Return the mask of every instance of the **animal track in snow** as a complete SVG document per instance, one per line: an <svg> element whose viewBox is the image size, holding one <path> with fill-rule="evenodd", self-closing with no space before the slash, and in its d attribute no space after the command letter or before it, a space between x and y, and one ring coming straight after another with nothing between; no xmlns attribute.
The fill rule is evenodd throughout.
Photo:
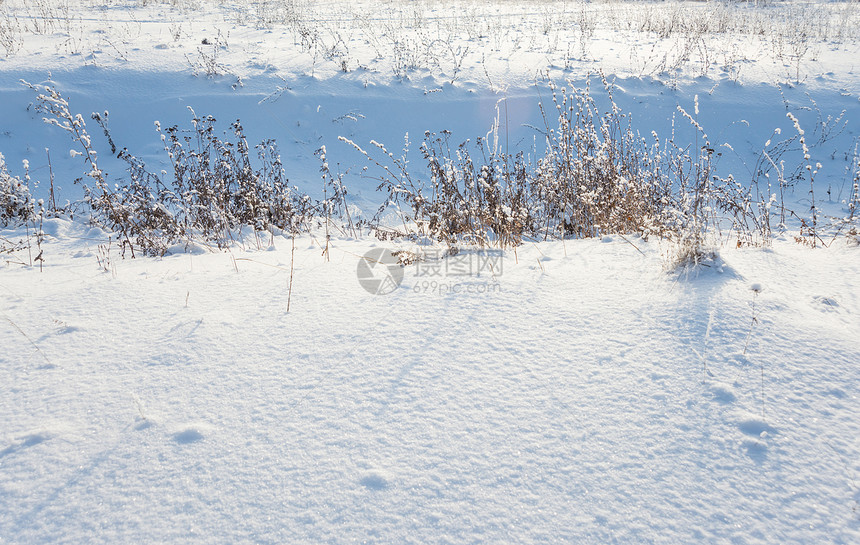
<svg viewBox="0 0 860 545"><path fill-rule="evenodd" d="M741 419L738 423L739 430L745 434L751 436L763 438L769 435L776 433L776 429L765 422L763 418L749 414L747 417Z"/></svg>
<svg viewBox="0 0 860 545"><path fill-rule="evenodd" d="M190 425L176 432L172 436L174 441L180 444L191 444L203 440L205 437L203 432L207 430L205 426L197 425Z"/></svg>
<svg viewBox="0 0 860 545"><path fill-rule="evenodd" d="M15 452L41 443L50 439L52 437L47 433L42 432L30 434L16 438L17 442L0 451L0 458Z"/></svg>
<svg viewBox="0 0 860 545"><path fill-rule="evenodd" d="M715 401L725 404L733 403L737 399L733 389L729 384L719 382L715 382L710 385L709 389L712 394Z"/></svg>
<svg viewBox="0 0 860 545"><path fill-rule="evenodd" d="M363 475L359 481L360 484L366 488L372 490L382 490L387 489L390 485L390 477L382 471L376 470L367 470Z"/></svg>
<svg viewBox="0 0 860 545"><path fill-rule="evenodd" d="M841 310L839 303L833 298L824 296L813 296L813 302L817 309L824 312L837 312Z"/></svg>

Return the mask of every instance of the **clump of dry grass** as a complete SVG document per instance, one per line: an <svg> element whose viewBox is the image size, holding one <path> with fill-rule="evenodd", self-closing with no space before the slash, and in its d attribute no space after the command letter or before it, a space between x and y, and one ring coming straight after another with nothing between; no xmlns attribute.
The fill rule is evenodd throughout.
<svg viewBox="0 0 860 545"><path fill-rule="evenodd" d="M84 190L83 204L90 212L92 221L107 229L118 233L123 253L128 249L133 257L136 248L147 255L163 255L172 245L200 240L223 249L229 246L245 226L255 231L283 231L293 234L310 229L312 221L326 208L328 217L339 210L345 191L338 180L329 182L337 187L332 198L319 203L289 185L276 144L272 139L255 146L256 162L239 119L230 124L231 134L222 135L216 129L216 119L210 116L197 116L192 109L191 131L174 126L164 129L156 121L156 127L173 172L162 171L160 175L149 171L144 163L124 148L117 155L128 164L128 179L118 184L107 184L107 174L98 167L97 152L82 115L71 113L68 101L51 85L31 86L36 91L39 111L46 115L45 121L70 133L90 171L76 181ZM91 116L101 125L110 144L114 145L107 128L106 113Z"/></svg>
<svg viewBox="0 0 860 545"><path fill-rule="evenodd" d="M524 239L587 238L616 233L636 233L646 237L654 235L672 240L681 249L678 260L694 259L704 253L705 235L713 208L711 161L713 149L694 115L679 112L693 124L701 140L691 153L653 134L651 143L634 130L629 116L614 102L611 83L601 77L609 105L605 110L599 107L590 90L590 82L583 88L558 89L550 82L551 106L541 105L546 127L544 155L530 164L522 153L508 154L501 152L497 136L478 138L471 149L468 142L452 147L450 133L425 133L420 149L430 177L424 182L407 170L405 158L397 158L381 144L372 143L385 157L378 159L350 140L342 139L363 153L376 168L379 188L388 194L372 225L380 237L428 238L442 243L506 247L520 244ZM395 227L380 220L393 212L398 219Z"/></svg>
<svg viewBox="0 0 860 545"><path fill-rule="evenodd" d="M25 173L23 181L19 176L12 176L8 171L3 154L0 152L0 228L24 226L24 239L17 241L13 241L0 236L0 254L6 254L11 255L23 250L27 250L27 262L19 262L32 267L35 263L39 264L40 272L44 261L42 247L44 236L42 227L46 212L43 200L33 198L30 192L30 186L29 163L25 159L24 164Z"/></svg>
<svg viewBox="0 0 860 545"><path fill-rule="evenodd" d="M9 173L4 156L0 152L0 227L19 226L32 219L34 215L34 200L31 195L27 181L17 176L13 176Z"/></svg>

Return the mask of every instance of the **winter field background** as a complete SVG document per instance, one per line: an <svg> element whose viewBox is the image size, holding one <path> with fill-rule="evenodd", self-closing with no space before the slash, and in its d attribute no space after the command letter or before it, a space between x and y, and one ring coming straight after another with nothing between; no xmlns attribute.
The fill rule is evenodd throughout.
<svg viewBox="0 0 860 545"><path fill-rule="evenodd" d="M0 0L0 543L860 543L860 220L860 1L445 1Z"/></svg>

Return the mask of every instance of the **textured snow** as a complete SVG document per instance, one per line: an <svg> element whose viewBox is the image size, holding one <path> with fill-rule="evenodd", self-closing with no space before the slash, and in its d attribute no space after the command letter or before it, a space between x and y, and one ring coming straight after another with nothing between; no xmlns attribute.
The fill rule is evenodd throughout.
<svg viewBox="0 0 860 545"><path fill-rule="evenodd" d="M222 254L115 261L115 274L98 271L91 256L60 260L41 274L11 267L2 274L3 399L2 534L13 542L116 541L397 542L548 541L625 542L853 542L858 536L856 472L858 447L856 318L858 253L851 247L818 250L814 261L793 243L778 243L773 250L724 251L724 273L708 272L687 280L665 273L656 243L636 242L644 256L623 241L548 243L507 254L495 290L477 294L421 292L422 277L408 269L401 287L389 296L372 296L359 287L354 271L366 242L337 241L327 264L312 240L298 241L292 309L285 313L290 241L278 238L275 252L238 251ZM752 315L750 278L762 282L749 346L743 350ZM821 293L831 294L838 307L820 304Z"/></svg>
<svg viewBox="0 0 860 545"><path fill-rule="evenodd" d="M405 267L403 281L393 294L374 296L356 278L361 255L397 244L334 236L326 261L321 238L303 235L294 242L278 236L262 244L247 240L226 252L180 248L161 259L122 259L114 239L106 269L99 263L109 235L77 218L47 220L44 271L20 265L21 253L0 256L0 543L855 543L860 542L860 327L860 249L844 236L815 251L779 234L770 248L738 248L727 238L715 260L696 270L666 272L666 243L614 235L591 240L535 241L507 251L492 273L430 277L420 263ZM498 114L509 146L529 150L548 90L534 80L537 69L584 86L586 75L602 67L617 83L615 97L643 134L668 135L677 106L699 112L698 121L724 152L718 166L748 182L758 152L779 128L785 138L795 130L786 107L808 133L819 116L846 114L846 130L811 150L823 166L815 187L822 212L840 216L860 120L856 41L818 45L819 57L804 63L805 81L787 83L790 71L749 42L740 76L730 71L659 73L647 68L653 45L641 34L598 34L572 65L525 44L549 39L538 30L543 3L526 18L522 8L499 1L499 19L522 25L520 43L504 33L496 56L477 56L492 49L493 35L451 42L473 47L455 79L450 65L394 79L389 56L377 61L358 30L351 40L351 71L301 52L286 28L257 29L235 22L240 3L95 2L82 7L73 29L27 37L18 53L0 59L0 148L13 175L25 159L45 192L48 148L62 198L77 199L82 160L69 155L69 136L43 124L31 106L35 96L18 81L54 81L76 112L109 111L113 138L155 168L163 158L154 123L189 125L188 107L227 123L240 117L251 142L276 137L291 181L313 194L319 183L317 148L327 146L326 161L349 173L350 202L371 215L381 201L373 181L359 176L366 160L339 136L366 146L373 138L398 152L407 130L416 147L424 131L452 130L455 142L486 135ZM211 78L191 73L202 38L214 39L222 32L224 75ZM630 9L628 4L568 2L568 10ZM429 2L402 4L447 17L454 7ZM320 13L346 14L345 3L307 3ZM100 166L118 179L124 166L104 153ZM799 185L789 199L803 211L808 187ZM4 229L0 237L24 240L24 229ZM290 270L294 269L290 313L286 313Z"/></svg>

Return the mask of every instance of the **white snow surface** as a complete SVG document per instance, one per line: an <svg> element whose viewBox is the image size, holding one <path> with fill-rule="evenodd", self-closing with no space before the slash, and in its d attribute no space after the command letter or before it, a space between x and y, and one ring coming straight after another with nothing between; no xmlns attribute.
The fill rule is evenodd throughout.
<svg viewBox="0 0 860 545"><path fill-rule="evenodd" d="M398 291L377 297L360 288L355 276L357 258L374 243L338 239L324 262L317 240L297 240L291 311L286 312L290 240L277 238L274 250L114 260L112 274L97 270L91 242L48 249L55 262L42 273L11 267L2 275L2 450L0 454L0 534L9 543L100 542L420 543L425 542L853 543L858 539L858 417L857 277L860 255L855 247L831 247L814 253L789 241L775 243L773 250L725 250L725 263L694 278L666 274L657 244L617 240L544 243L507 253L497 276L433 279L409 267ZM76 225L55 220L65 235L91 238Z"/></svg>
<svg viewBox="0 0 860 545"><path fill-rule="evenodd" d="M441 249L334 234L325 257L325 235L245 237L227 252L197 247L160 258L123 257L114 237L76 217L45 220L44 267L29 266L37 247L0 254L0 543L860 543L860 246L843 233L816 250L794 242L796 223L777 233L770 247L737 247L730 234L714 233L718 256L695 269L667 271L668 243L617 234L589 240L530 241L494 259L492 268L459 275L453 260L477 264L484 254L467 249L443 259ZM154 124L189 126L189 107L224 124L240 118L252 143L276 137L291 181L310 194L320 191L318 149L343 173L357 214L372 215L383 198L360 172L367 162L340 135L366 147L372 138L398 151L408 131L418 172L417 145L425 131L452 130L454 143L487 135L496 119L501 145L528 152L541 137L540 101L548 101L546 79L579 87L601 69L615 85L614 97L643 135L672 133L694 145L697 132L679 122L678 106L692 114L722 154L716 168L747 183L766 141L793 135L792 113L808 134L818 210L834 219L847 215L860 122L857 2L768 2L748 9L746 23L788 21L772 35L670 33L669 38L642 27L700 12L720 21L727 4L712 2L544 2L524 7L512 2L175 2L8 0L1 2L0 149L13 176L27 160L34 194L44 199L50 173L62 200L81 198L73 180L85 171L66 133L43 124L24 81L54 83L78 113L109 111L112 138L157 170L165 162ZM367 251L396 248L429 252L430 260L403 267L404 279L393 293L373 296L359 285L356 266ZM799 42L789 35L790 22L809 21L808 32L823 32L822 13L846 24ZM809 214L809 184L800 183L787 198L800 215ZM100 166L118 181L125 167L100 142ZM0 229L0 241L25 241L33 235L24 228ZM839 128L825 138L819 122L840 116ZM207 76L203 64L215 51L218 73ZM606 99L598 79L592 79L593 94Z"/></svg>

